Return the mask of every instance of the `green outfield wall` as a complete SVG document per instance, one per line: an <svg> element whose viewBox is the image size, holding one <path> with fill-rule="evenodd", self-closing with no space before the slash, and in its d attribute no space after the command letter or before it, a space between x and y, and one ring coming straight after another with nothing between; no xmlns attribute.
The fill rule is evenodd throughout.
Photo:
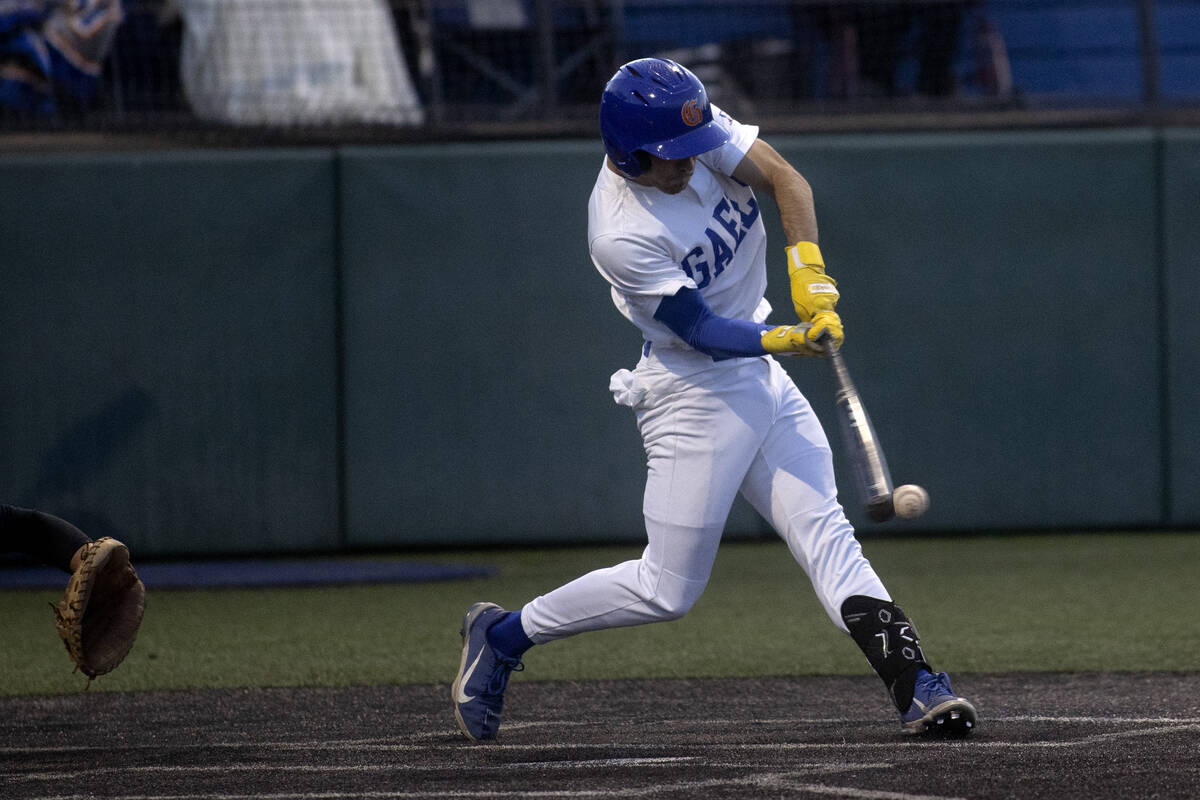
<svg viewBox="0 0 1200 800"><path fill-rule="evenodd" d="M328 152L267 152L263 151L6 158L0 165L1 268L0 297L0 499L35 506L70 518L92 535L117 534L142 553L306 549L336 545L339 520L336 303L337 265L335 163Z"/></svg>
<svg viewBox="0 0 1200 800"><path fill-rule="evenodd" d="M1162 208L1161 283L1164 310L1160 348L1160 358L1165 370L1164 458L1163 468L1167 485L1166 522L1181 526L1195 525L1200 518L1200 405L1200 131L1169 131L1161 143L1162 179L1160 183Z"/></svg>
<svg viewBox="0 0 1200 800"><path fill-rule="evenodd" d="M118 534L143 554L307 551L454 544L628 540L640 536L643 455L631 412L610 401L608 375L637 360L640 337L615 311L586 251L586 202L602 154L595 143L570 141L363 148L11 156L0 159L0 269L0 501L35 506L71 518L94 535ZM888 524L898 530L1190 527L1200 524L1200 501L1189 491L1200 476L1200 388L1200 132L1139 130L768 138L808 177L816 193L823 252L842 289L848 360L879 429L896 480L929 487L934 507L920 522ZM825 419L832 420L831 380L824 362L802 359L787 366ZM790 311L775 210L763 200L776 255L770 298L782 322ZM739 503L728 527L733 535L762 535L765 524ZM869 529L853 503L848 473L838 465L851 518Z"/></svg>

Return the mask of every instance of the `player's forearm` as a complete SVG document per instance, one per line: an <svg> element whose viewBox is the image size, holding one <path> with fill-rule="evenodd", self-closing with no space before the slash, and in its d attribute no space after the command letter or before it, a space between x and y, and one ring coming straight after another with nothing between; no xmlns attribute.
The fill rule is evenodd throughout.
<svg viewBox="0 0 1200 800"><path fill-rule="evenodd" d="M786 241L790 244L800 241L818 242L818 229L813 191L807 180L784 159L772 149L773 158L768 158L766 177L779 212Z"/></svg>
<svg viewBox="0 0 1200 800"><path fill-rule="evenodd" d="M753 357L767 354L788 355L814 355L820 352L819 337L825 333L830 334L838 347L844 339L840 322L835 314L818 315L813 322L790 326L776 326L717 315L706 304L696 289L682 289L673 296L662 298L654 318L666 325L687 344L715 361L738 357Z"/></svg>
<svg viewBox="0 0 1200 800"><path fill-rule="evenodd" d="M71 572L72 557L79 548L91 541L89 537L69 522L50 514L33 509L29 509L0 504L0 551L25 553L43 563Z"/></svg>
<svg viewBox="0 0 1200 800"><path fill-rule="evenodd" d="M799 173L791 169L792 177L782 177L775 193L775 201L780 213L783 230L788 244L801 241L818 242L818 231L813 194L810 185Z"/></svg>
<svg viewBox="0 0 1200 800"><path fill-rule="evenodd" d="M818 230L813 192L807 180L765 141L760 139L754 142L746 156L734 172L734 177L752 186L756 191L768 194L773 198L779 211L786 240L789 244L801 241L818 242Z"/></svg>
<svg viewBox="0 0 1200 800"><path fill-rule="evenodd" d="M772 327L764 324L724 317L713 314L704 320L696 329L689 344L716 360L735 357L749 357L765 355L767 351L762 343L762 335Z"/></svg>
<svg viewBox="0 0 1200 800"><path fill-rule="evenodd" d="M761 356L767 352L762 343L763 332L770 329L770 325L720 316L711 311L696 289L681 289L675 295L663 298L655 314L655 319L663 323L691 347L716 359L746 356Z"/></svg>

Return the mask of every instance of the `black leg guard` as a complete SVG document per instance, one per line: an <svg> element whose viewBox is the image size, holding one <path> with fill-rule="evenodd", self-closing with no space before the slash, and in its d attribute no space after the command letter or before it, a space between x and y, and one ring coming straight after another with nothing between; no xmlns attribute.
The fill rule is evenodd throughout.
<svg viewBox="0 0 1200 800"><path fill-rule="evenodd" d="M870 664L883 681L899 711L906 712L911 704L917 672L921 667L931 671L920 647L917 630L899 607L890 602L855 594L845 601L841 609L842 617L852 637L866 656Z"/></svg>

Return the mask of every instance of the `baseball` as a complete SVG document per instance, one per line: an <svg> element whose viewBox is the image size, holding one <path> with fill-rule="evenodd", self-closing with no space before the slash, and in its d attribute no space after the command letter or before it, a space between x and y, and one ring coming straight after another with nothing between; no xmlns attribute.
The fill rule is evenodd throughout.
<svg viewBox="0 0 1200 800"><path fill-rule="evenodd" d="M915 519L924 514L929 509L930 501L928 492L918 485L906 484L895 488L893 495L893 503L896 516L906 519Z"/></svg>

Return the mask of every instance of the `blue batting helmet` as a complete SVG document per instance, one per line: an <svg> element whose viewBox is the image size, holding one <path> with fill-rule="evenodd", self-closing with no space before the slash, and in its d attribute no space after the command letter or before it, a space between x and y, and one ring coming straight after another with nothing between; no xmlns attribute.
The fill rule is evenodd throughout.
<svg viewBox="0 0 1200 800"><path fill-rule="evenodd" d="M620 170L631 177L639 176L646 168L637 155L642 152L666 159L678 159L698 155L728 142L729 132L714 120L706 91L700 80L688 69L668 59L642 58L623 65L606 84L600 103L600 122L602 138L608 155Z"/></svg>

